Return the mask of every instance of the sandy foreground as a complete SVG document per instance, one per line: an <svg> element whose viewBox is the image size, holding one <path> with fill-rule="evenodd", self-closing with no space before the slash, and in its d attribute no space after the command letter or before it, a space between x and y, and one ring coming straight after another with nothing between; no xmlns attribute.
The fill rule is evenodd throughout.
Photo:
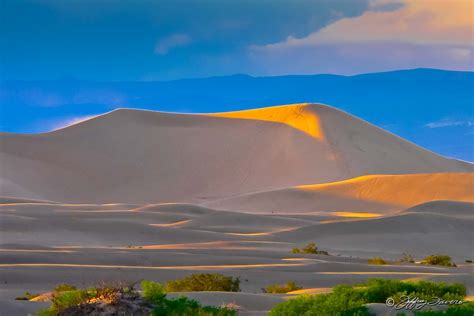
<svg viewBox="0 0 474 316"><path fill-rule="evenodd" d="M0 315L26 315L45 305L41 302L20 302L13 299L25 292L45 293L59 283L89 286L104 282L138 282L143 279L163 282L194 273L216 272L240 277L242 293L185 293L206 304L237 303L241 315L264 315L277 303L301 293L324 293L337 284L361 282L373 277L463 282L474 295L473 265L464 261L473 259L474 179L472 165L438 156L345 113L323 105L305 104L248 111L207 115L188 115L129 110L119 110L55 132L36 135L0 135L0 275ZM410 264L368 265L366 259L376 256L395 261L403 253L409 253L417 260L434 253L449 254L459 266L454 268ZM304 288L300 293L281 295L264 294L261 289L273 283L285 283L291 279ZM315 242L331 256L289 253L293 247L301 247L309 242Z"/></svg>
<svg viewBox="0 0 474 316"><path fill-rule="evenodd" d="M86 287L103 282L136 282L146 279L164 282L193 273L217 272L241 278L242 293L197 293L190 295L204 303L215 304L234 302L251 315L263 314L275 304L288 296L262 294L261 288L274 283L282 283L293 280L307 289L329 288L341 283L353 283L376 277L404 279L422 279L464 282L469 288L470 294L474 293L472 265L462 263L472 255L472 215L465 212L473 209L471 203L442 202L421 206L395 215L373 218L353 218L325 215L259 215L222 211L186 204L165 204L143 207L122 204L110 205L74 205L35 203L11 203L0 206L2 238L0 273L2 279L0 308L5 311L14 308L24 311L43 304L17 302L12 299L27 291L37 293L47 292L58 283L64 282ZM375 255L396 260L402 252L412 253L417 259L432 253L449 253L460 264L458 268L446 268L411 264L378 266L368 265L366 259ZM331 256L289 254L292 247L301 246L310 241L317 241L321 248L330 252ZM443 207L450 215L438 215Z"/></svg>

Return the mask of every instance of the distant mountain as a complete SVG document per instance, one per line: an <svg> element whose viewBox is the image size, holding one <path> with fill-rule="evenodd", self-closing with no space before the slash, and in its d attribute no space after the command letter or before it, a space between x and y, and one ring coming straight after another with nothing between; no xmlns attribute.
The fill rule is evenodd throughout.
<svg viewBox="0 0 474 316"><path fill-rule="evenodd" d="M26 82L20 81L3 82L0 87L1 119L1 130L9 132L43 132L75 119L94 114L100 114L120 107L137 108L176 112L216 112L245 109L282 104L306 102L316 102L328 104L349 112L424 147L444 155L474 162L474 109L474 73L425 69L415 69L353 76L320 75L300 76L254 77L244 75L180 80L164 82L95 82L70 79Z"/></svg>
<svg viewBox="0 0 474 316"><path fill-rule="evenodd" d="M35 135L0 134L0 196L79 203L106 203L113 202L136 203L173 202L202 203L244 194L310 184L325 183L373 174L403 174L445 172L472 172L474 168L471 164L441 157L335 108L317 104L297 104L285 106L210 115L173 114L136 110L118 110L50 133ZM429 199L416 200L418 203L435 199L451 199L466 195L458 192L470 191L469 181L442 181L444 186L429 180L409 191L423 196L423 187L435 184L436 190L430 188ZM382 203L381 195L397 196L397 183L383 191L384 181L369 181L370 186L384 192L375 194ZM338 189L339 200L352 201L352 194L344 194ZM373 191L365 183L355 197ZM324 191L311 201L317 204L328 193ZM408 180L399 184L406 187ZM469 179L469 174L460 176ZM448 195L450 190L457 194ZM303 197L299 192L296 197Z"/></svg>

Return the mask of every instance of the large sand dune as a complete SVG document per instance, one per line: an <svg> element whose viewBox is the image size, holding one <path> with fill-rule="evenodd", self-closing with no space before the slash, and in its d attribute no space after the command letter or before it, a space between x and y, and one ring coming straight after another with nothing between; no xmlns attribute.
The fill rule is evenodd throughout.
<svg viewBox="0 0 474 316"><path fill-rule="evenodd" d="M308 184L331 182L368 174L391 174L472 171L472 165L444 158L427 151L348 114L327 106L314 104L300 104L255 110L211 115L186 115L133 110L118 110L66 128L49 133L33 135L2 134L0 139L1 181L1 195L6 196L67 202L90 203L124 202L129 203L173 202L200 202L258 191Z"/></svg>

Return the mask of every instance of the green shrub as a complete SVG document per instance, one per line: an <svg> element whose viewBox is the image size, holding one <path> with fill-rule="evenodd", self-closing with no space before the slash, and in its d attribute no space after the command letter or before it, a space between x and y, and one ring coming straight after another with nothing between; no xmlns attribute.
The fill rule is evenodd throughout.
<svg viewBox="0 0 474 316"><path fill-rule="evenodd" d="M151 281L147 281L145 280L140 283L140 285L142 289L142 294L143 298L153 304L161 304L161 302L165 299L166 295L166 293L163 286L159 283Z"/></svg>
<svg viewBox="0 0 474 316"><path fill-rule="evenodd" d="M140 285L142 289L142 296L145 300L154 305L153 316L174 316L172 315L181 316L191 315L208 316L234 316L238 314L235 310L223 307L202 306L196 301L185 297L181 297L174 299L170 299L166 298L166 293L163 286L159 283L148 281L142 281Z"/></svg>
<svg viewBox="0 0 474 316"><path fill-rule="evenodd" d="M236 278L225 276L221 274L193 274L182 279L166 282L165 288L167 292L206 291L217 291L240 292L240 280L238 277Z"/></svg>
<svg viewBox="0 0 474 316"><path fill-rule="evenodd" d="M153 309L152 315L157 316L186 316L190 315L203 316L236 316L238 312L234 309L226 307L202 306L196 301L183 297L172 299L168 299L162 285L158 283L144 280L141 284L143 301L138 292L132 287L117 287L105 286L94 288L69 290L72 288L62 285L58 286L53 293L52 304L51 306L37 313L38 316L55 316L63 312L67 313L71 311L70 308L75 308L72 312L76 315L88 314L95 308L93 302L97 300L106 304L113 306L120 304L125 304L129 308L131 303L133 308L137 308L136 312L143 312L143 308L147 314Z"/></svg>
<svg viewBox="0 0 474 316"><path fill-rule="evenodd" d="M334 293L315 295L304 295L293 298L285 302L276 305L269 313L270 316L293 315L318 316L331 316L335 315L346 316L351 316L355 315L360 316L370 315L365 306L364 307L365 302L361 292L354 290L347 286L339 286L334 288Z"/></svg>
<svg viewBox="0 0 474 316"><path fill-rule="evenodd" d="M299 253L312 254L329 255L327 251L319 250L316 244L317 243L308 243L305 247L301 248L293 248L291 251L291 253L295 253L295 254Z"/></svg>
<svg viewBox="0 0 474 316"><path fill-rule="evenodd" d="M422 264L436 265L452 267L456 267L456 265L450 260L452 260L450 256L446 255L434 254L436 255L431 255L422 260L421 263Z"/></svg>
<svg viewBox="0 0 474 316"><path fill-rule="evenodd" d="M416 311L413 313L417 316L437 316L441 315L448 316L470 316L474 315L474 302L464 302L463 304L459 305L450 305L446 311Z"/></svg>
<svg viewBox="0 0 474 316"><path fill-rule="evenodd" d="M301 251L299 248L298 248L292 248L291 253L297 254L302 252Z"/></svg>
<svg viewBox="0 0 474 316"><path fill-rule="evenodd" d="M270 285L263 289L262 289L264 293L277 294L285 294L289 292L299 290L303 288L301 286L297 286L295 282L293 281L289 281L285 284L287 285L282 285L276 284Z"/></svg>
<svg viewBox="0 0 474 316"><path fill-rule="evenodd" d="M384 265L388 263L383 259L379 257L373 257L375 258L368 259L368 264L380 265Z"/></svg>
<svg viewBox="0 0 474 316"><path fill-rule="evenodd" d="M448 284L443 282L432 282L426 281L408 282L396 280L370 279L365 285L365 289L368 302L373 303L384 303L388 297L392 297L397 303L400 296L406 295L423 299L430 300L434 297L438 297L446 300L457 299L461 300L466 296L467 292L465 287L463 284L457 283Z"/></svg>
<svg viewBox="0 0 474 316"><path fill-rule="evenodd" d="M201 306L197 301L184 297L180 297L175 299L167 299L163 300L162 304L155 307L153 311L153 316L185 316L189 315L204 316L237 316L237 310L230 309L223 307L205 306Z"/></svg>
<svg viewBox="0 0 474 316"><path fill-rule="evenodd" d="M68 308L74 306L86 303L95 296L95 290L74 290L72 291L66 291L62 292L54 293L51 300L52 304L51 306L37 313L37 316L54 316Z"/></svg>
<svg viewBox="0 0 474 316"><path fill-rule="evenodd" d="M271 310L270 315L319 315L323 316L330 315L370 315L364 305L370 303L385 303L387 298L392 297L397 303L402 295L406 295L422 299L431 300L434 296L444 300L462 300L466 295L466 289L463 284L455 283L451 284L430 282L426 281L412 282L407 282L396 280L371 279L365 283L353 286L343 285L336 286L331 293L316 295L305 295L294 298L277 305Z"/></svg>
<svg viewBox="0 0 474 316"><path fill-rule="evenodd" d="M71 291L76 290L78 289L74 286L69 284L63 283L58 285L54 288L53 292L58 292Z"/></svg>

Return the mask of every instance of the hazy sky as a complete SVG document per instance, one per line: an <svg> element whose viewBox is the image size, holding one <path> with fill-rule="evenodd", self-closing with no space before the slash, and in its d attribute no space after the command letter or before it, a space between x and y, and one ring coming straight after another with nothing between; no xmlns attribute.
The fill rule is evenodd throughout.
<svg viewBox="0 0 474 316"><path fill-rule="evenodd" d="M160 80L244 73L254 75L309 74L320 73L351 74L420 67L462 70L472 70L473 41L472 36L472 0L244 0L234 1L212 0L172 0L167 1L131 0L3 0L0 9L0 73L2 79L51 79L68 77L97 80Z"/></svg>

